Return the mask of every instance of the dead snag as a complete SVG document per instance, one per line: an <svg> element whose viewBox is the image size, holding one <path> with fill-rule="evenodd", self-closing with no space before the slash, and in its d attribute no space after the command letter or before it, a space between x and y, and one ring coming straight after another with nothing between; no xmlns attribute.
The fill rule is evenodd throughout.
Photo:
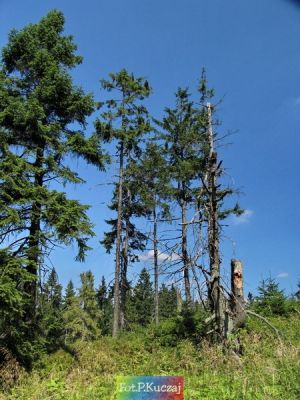
<svg viewBox="0 0 300 400"><path fill-rule="evenodd" d="M246 317L245 307L244 292L243 285L244 281L243 276L243 266L241 261L235 259L231 259L231 290L232 294L231 299L231 308L233 323L233 328L234 330L244 326L245 321Z"/></svg>

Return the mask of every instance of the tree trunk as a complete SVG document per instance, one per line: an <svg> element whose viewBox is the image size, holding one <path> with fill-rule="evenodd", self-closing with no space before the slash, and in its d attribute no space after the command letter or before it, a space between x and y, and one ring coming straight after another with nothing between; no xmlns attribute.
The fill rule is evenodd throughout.
<svg viewBox="0 0 300 400"><path fill-rule="evenodd" d="M231 262L231 290L232 294L231 303L231 307L233 322L233 330L237 329L243 326L245 322L246 317L245 306L244 294L243 285L243 267L242 262L238 260L232 259Z"/></svg>
<svg viewBox="0 0 300 400"><path fill-rule="evenodd" d="M205 310L205 304L201 291L201 287L200 282L197 275L194 263L192 261L191 266L191 267L193 275L194 280L196 284L199 300L202 304Z"/></svg>
<svg viewBox="0 0 300 400"><path fill-rule="evenodd" d="M124 242L122 251L122 255L121 260L122 260L121 269L121 280L120 297L121 295L120 302L120 327L121 331L123 329L125 325L126 303L128 286L127 283L128 258L128 252L129 230L129 222L127 218L126 223L126 229Z"/></svg>
<svg viewBox="0 0 300 400"><path fill-rule="evenodd" d="M153 237L154 257L154 287L155 291L154 295L155 309L155 322L157 326L159 322L159 282L158 284L159 277L158 258L157 237L157 220L156 209L154 205L153 212L153 218L154 222L153 231Z"/></svg>
<svg viewBox="0 0 300 400"><path fill-rule="evenodd" d="M180 290L179 288L176 288L177 302L177 314L180 314L182 310L182 299L181 295Z"/></svg>
<svg viewBox="0 0 300 400"><path fill-rule="evenodd" d="M35 317L37 301L37 285L39 268L40 258L40 243L41 225L40 227L41 219L41 213L42 207L40 201L35 201L32 205L31 221L29 230L28 247L27 253L28 255L28 260L27 271L34 276L33 280L25 284L25 292L29 294L30 298L29 307L26 317L29 320L34 321ZM43 165L44 147L42 146L37 148L36 153L36 159L34 165L37 169L35 173L34 185L36 189L43 187L43 178L44 174L41 170Z"/></svg>
<svg viewBox="0 0 300 400"><path fill-rule="evenodd" d="M187 230L186 209L187 205L185 197L185 191L184 182L182 185L182 189L183 193L182 194L183 198L181 203L182 219L181 223L182 229L182 250L183 268L183 272L185 292L186 301L188 308L191 304L191 293L189 273L189 259L187 247Z"/></svg>
<svg viewBox="0 0 300 400"><path fill-rule="evenodd" d="M218 208L217 189L217 164L217 154L214 150L214 141L212 127L211 106L208 102L208 125L209 145L210 147L207 171L207 182L209 199L208 206L208 243L209 253L210 275L210 282L208 290L208 296L210 303L211 312L215 316L217 340L225 340L227 333L227 329L226 298L220 286L220 265L219 242Z"/></svg>
<svg viewBox="0 0 300 400"><path fill-rule="evenodd" d="M122 209L123 203L122 199L123 195L123 186L124 164L124 146L123 141L121 141L119 151L120 151L119 160L119 175L118 198L117 221L116 253L115 266L114 300L113 321L113 325L112 336L116 337L119 331L120 315L120 265L121 247L122 225Z"/></svg>

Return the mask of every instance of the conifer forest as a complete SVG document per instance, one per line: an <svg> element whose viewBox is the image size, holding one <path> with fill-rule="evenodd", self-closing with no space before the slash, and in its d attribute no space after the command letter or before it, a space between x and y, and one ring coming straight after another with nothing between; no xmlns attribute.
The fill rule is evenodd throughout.
<svg viewBox="0 0 300 400"><path fill-rule="evenodd" d="M127 67L120 53L115 70L101 76L101 67L92 91L75 73L89 63L80 55L85 46L78 33L73 38L67 14L53 7L39 19L35 18L6 33L5 43L1 49L0 80L0 400L162 399L295 400L300 399L300 293L299 258L295 251L290 287L281 284L287 273L266 264L263 276L241 245L238 230L230 230L231 226L245 229L252 213L247 196L247 185L234 179L237 170L231 165L231 158L241 158L235 149L235 141L244 133L229 131L240 127L233 120L233 126L225 126L222 122L225 104L235 95L234 91L225 94L212 84L210 68L200 64L192 83L169 73L174 91L164 96L169 100L159 109L153 98L159 90L148 75ZM150 393L119 393L116 382L121 377L183 377L184 393L157 397ZM287 186L299 187L298 175L294 168L288 182L275 182L281 200ZM272 251L267 238L256 236L251 253ZM277 229L281 234L282 262L285 258L284 229L270 203L268 220L279 220ZM251 139L259 146L268 146L265 138L259 138L259 124ZM263 181L264 173L250 177L253 182ZM101 38L93 37L93 45L101 48ZM250 176L252 166L247 163L242 168ZM88 260L91 252L98 255L92 265ZM88 198L81 194L86 186L91 187ZM292 207L285 199L280 209ZM248 119L255 118L255 113L248 109ZM278 144L282 153L288 147ZM188 6L176 0L182 9ZM185 59L186 69L191 61ZM257 155L252 154L253 165Z"/></svg>

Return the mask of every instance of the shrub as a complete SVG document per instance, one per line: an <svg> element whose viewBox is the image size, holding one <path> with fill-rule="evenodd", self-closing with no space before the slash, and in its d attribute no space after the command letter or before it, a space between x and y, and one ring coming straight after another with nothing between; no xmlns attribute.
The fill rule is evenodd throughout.
<svg viewBox="0 0 300 400"><path fill-rule="evenodd" d="M258 289L259 295L255 297L255 299L252 305L253 309L258 312L268 316L275 315L283 316L287 316L291 310L289 304L287 297L285 296L284 291L279 288L279 284L272 278L267 279L262 281Z"/></svg>

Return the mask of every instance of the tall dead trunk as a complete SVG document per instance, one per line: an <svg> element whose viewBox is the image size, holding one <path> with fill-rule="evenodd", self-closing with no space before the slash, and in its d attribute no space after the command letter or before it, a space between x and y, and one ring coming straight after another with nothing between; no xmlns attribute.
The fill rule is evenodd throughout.
<svg viewBox="0 0 300 400"><path fill-rule="evenodd" d="M222 340L226 338L227 330L226 299L220 285L220 265L219 242L218 206L217 191L218 163L217 153L214 150L214 140L212 126L211 104L207 103L208 117L209 155L207 170L207 186L209 199L208 204L208 245L209 253L210 275L210 281L208 291L208 295L211 311L215 316L217 339Z"/></svg>
<svg viewBox="0 0 300 400"><path fill-rule="evenodd" d="M182 233L181 231L182 237L182 248L183 270L183 276L184 280L185 294L187 306L191 306L191 293L189 273L189 263L190 265L187 247L187 224L186 213L187 203L185 197L185 188L183 183L182 185L182 192L183 190L182 197L181 208L182 216L181 221Z"/></svg>
<svg viewBox="0 0 300 400"><path fill-rule="evenodd" d="M119 172L118 195L117 222L116 252L115 267L114 297L113 322L112 337L116 337L119 331L120 315L120 266L121 250L122 228L122 223L123 189L124 167L124 145L122 140L119 147Z"/></svg>
<svg viewBox="0 0 300 400"><path fill-rule="evenodd" d="M232 294L231 303L231 308L233 323L233 330L237 329L243 326L245 322L246 317L245 306L244 294L243 283L243 267L242 262L238 260L232 259L231 262L231 290Z"/></svg>
<svg viewBox="0 0 300 400"><path fill-rule="evenodd" d="M156 326L159 322L159 281L158 283L159 278L158 257L157 236L157 221L156 208L154 205L153 212L153 218L154 222L153 229L153 238L154 258L154 293L155 313L155 320Z"/></svg>

